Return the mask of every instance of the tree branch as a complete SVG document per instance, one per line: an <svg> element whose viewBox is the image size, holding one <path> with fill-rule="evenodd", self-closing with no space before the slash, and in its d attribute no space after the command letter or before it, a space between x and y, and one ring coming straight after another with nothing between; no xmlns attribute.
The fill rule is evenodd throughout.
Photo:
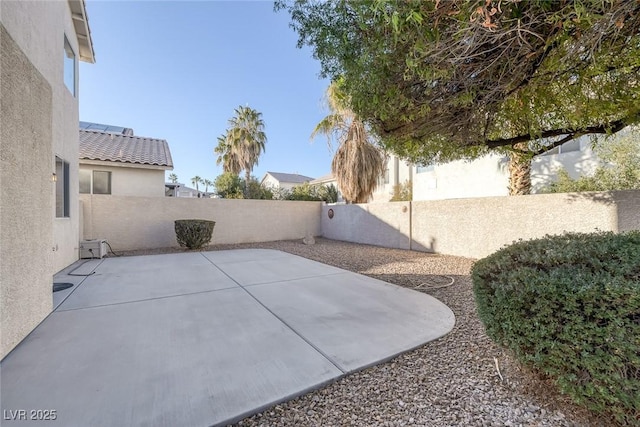
<svg viewBox="0 0 640 427"><path fill-rule="evenodd" d="M579 129L556 129L543 131L536 139L550 138L565 135L563 143L587 134L599 134L616 133L625 127L627 123L626 120L621 119L609 123L605 125L591 126ZM511 138L492 140L488 140L481 144L469 144L472 145L484 145L489 148L495 148L507 146L512 146L518 143L532 141L531 135L526 135L521 135ZM556 147L558 142L556 142L550 146L549 150ZM540 154L548 150L546 150L535 154Z"/></svg>

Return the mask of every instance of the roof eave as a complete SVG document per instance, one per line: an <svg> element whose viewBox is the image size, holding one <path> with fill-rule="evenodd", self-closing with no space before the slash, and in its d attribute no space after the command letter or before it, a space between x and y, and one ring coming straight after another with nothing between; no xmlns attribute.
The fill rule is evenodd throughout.
<svg viewBox="0 0 640 427"><path fill-rule="evenodd" d="M117 167L133 168L142 169L165 170L172 170L174 169L173 165L163 165L140 163L127 162L123 161L90 159L85 157L79 157L79 164L88 165L106 166Z"/></svg>
<svg viewBox="0 0 640 427"><path fill-rule="evenodd" d="M67 0L70 8L75 31L79 47L79 59L84 62L95 63L95 56L86 10L85 0Z"/></svg>

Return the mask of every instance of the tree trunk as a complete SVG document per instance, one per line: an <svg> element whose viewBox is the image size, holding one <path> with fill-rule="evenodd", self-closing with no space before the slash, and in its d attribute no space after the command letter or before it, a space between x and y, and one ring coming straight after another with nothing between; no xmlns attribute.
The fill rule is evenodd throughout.
<svg viewBox="0 0 640 427"><path fill-rule="evenodd" d="M512 152L509 157L509 195L526 195L530 194L531 188L531 156L517 152ZM513 146L515 148L521 150L526 150L526 144L520 143Z"/></svg>
<svg viewBox="0 0 640 427"><path fill-rule="evenodd" d="M245 172L244 192L244 196L245 198L249 198L249 183L251 176L251 170L246 169Z"/></svg>

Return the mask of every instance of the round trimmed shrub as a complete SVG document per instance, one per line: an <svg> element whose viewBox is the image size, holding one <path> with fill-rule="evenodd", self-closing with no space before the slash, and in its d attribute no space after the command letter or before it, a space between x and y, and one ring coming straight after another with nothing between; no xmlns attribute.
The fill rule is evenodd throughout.
<svg viewBox="0 0 640 427"><path fill-rule="evenodd" d="M189 249L200 249L205 246L208 245L211 240L215 222L213 221L197 219L174 220L176 237L177 241L181 247L186 247Z"/></svg>
<svg viewBox="0 0 640 427"><path fill-rule="evenodd" d="M486 328L487 334L497 343L511 350L519 360L553 378L561 391L578 403L596 412L610 416L623 425L640 426L640 231L620 234L602 232L590 234L568 234L514 243L477 262L471 270L479 316Z"/></svg>

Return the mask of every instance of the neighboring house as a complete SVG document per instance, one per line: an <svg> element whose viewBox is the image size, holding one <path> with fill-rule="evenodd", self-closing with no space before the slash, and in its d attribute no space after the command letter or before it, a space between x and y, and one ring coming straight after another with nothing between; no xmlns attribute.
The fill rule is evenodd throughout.
<svg viewBox="0 0 640 427"><path fill-rule="evenodd" d="M508 195L509 174L508 169L508 157L495 154L491 154L472 161L456 161L444 164L421 166L416 167L413 177L413 200L428 200L477 197L500 196ZM591 149L591 141L590 136L584 136L575 140L570 141L555 149L535 157L532 161L531 181L532 185L532 193L542 192L548 185L556 180L558 171L564 169L574 178L593 172L601 162Z"/></svg>
<svg viewBox="0 0 640 427"><path fill-rule="evenodd" d="M260 182L266 188L277 190L290 190L294 187L312 181L314 178L302 175L296 174L273 172L267 172Z"/></svg>
<svg viewBox="0 0 640 427"><path fill-rule="evenodd" d="M309 184L318 186L322 185L327 187L333 185L338 191L337 203L344 203L345 201L341 192L338 186L336 178L334 177L332 173L329 173L313 180Z"/></svg>
<svg viewBox="0 0 640 427"><path fill-rule="evenodd" d="M0 314L0 360L40 323L52 310L52 275L77 260L79 252L78 145L79 106L78 101L78 60L94 63L94 53L84 0L62 1L2 1L0 9L0 91L1 95L0 136L1 151L0 180L3 184L0 194Z"/></svg>
<svg viewBox="0 0 640 427"><path fill-rule="evenodd" d="M165 196L169 197L206 198L210 198L214 193L201 191L188 187L184 184L180 183L165 183Z"/></svg>
<svg viewBox="0 0 640 427"><path fill-rule="evenodd" d="M81 194L128 196L142 196L165 197L165 171L174 169L169 146L166 140L136 136L131 129L105 125L98 125L111 128L107 131L101 131L80 129L79 148L79 189Z"/></svg>
<svg viewBox="0 0 640 427"><path fill-rule="evenodd" d="M423 166L410 164L392 155L388 156L387 165L369 202L387 202L392 198L395 185L411 182L414 201L426 200L502 196L508 195L509 174L508 169L508 157L495 154L490 154L473 161L454 161L449 163ZM565 169L573 179L591 173L600 165L600 161L591 148L592 142L590 136L583 136L546 153L535 157L532 161L532 193L540 192L557 179L558 170ZM321 183L325 184L332 183L337 184L330 174L311 182L313 184Z"/></svg>
<svg viewBox="0 0 640 427"><path fill-rule="evenodd" d="M412 182L414 166L394 156L387 156L387 163L384 171L378 182L378 186L374 192L370 201L371 202L388 202L393 195L395 186L407 182Z"/></svg>

